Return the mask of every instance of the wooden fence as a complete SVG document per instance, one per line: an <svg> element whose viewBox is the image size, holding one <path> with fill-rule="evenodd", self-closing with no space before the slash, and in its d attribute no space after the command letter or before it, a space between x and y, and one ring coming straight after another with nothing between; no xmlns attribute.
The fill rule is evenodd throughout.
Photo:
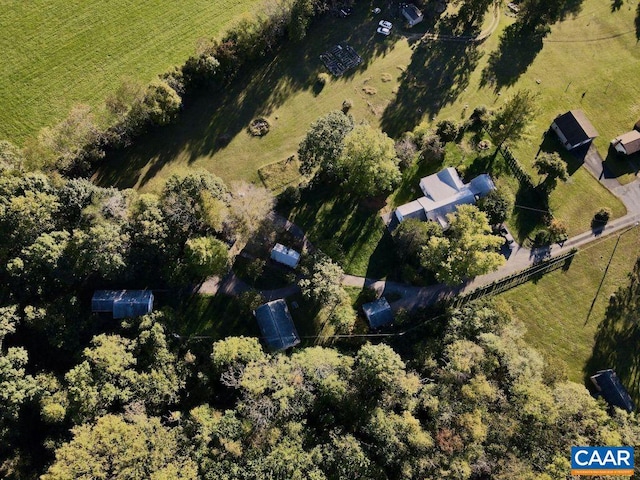
<svg viewBox="0 0 640 480"><path fill-rule="evenodd" d="M544 260L529 267L524 270L515 273L509 276L495 281L487 285L478 288L468 293L455 297L449 302L449 306L455 308L459 307L468 302L485 297L498 294L525 283L533 278L540 277L545 274L563 267L567 269L578 250L573 248L572 250L564 254Z"/></svg>

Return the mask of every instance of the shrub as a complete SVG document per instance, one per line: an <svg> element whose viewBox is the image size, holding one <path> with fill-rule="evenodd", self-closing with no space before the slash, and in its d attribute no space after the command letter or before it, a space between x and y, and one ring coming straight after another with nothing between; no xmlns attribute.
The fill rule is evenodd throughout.
<svg viewBox="0 0 640 480"><path fill-rule="evenodd" d="M550 240L554 242L562 242L568 238L567 233L567 226L560 220L556 219L552 219L550 223L548 228L550 236Z"/></svg>
<svg viewBox="0 0 640 480"><path fill-rule="evenodd" d="M345 99L342 103L342 112L346 115L353 106L353 101L350 99Z"/></svg>
<svg viewBox="0 0 640 480"><path fill-rule="evenodd" d="M284 191L278 196L278 204L285 206L293 206L298 204L301 198L300 188L292 185L286 187Z"/></svg>
<svg viewBox="0 0 640 480"><path fill-rule="evenodd" d="M329 74L323 72L323 73L318 74L316 80L316 84L321 87L324 87L329 80L330 80L330 78Z"/></svg>
<svg viewBox="0 0 640 480"><path fill-rule="evenodd" d="M450 120L443 120L437 123L437 127L436 134L440 137L441 141L445 143L450 142L455 140L459 132L458 126L454 122Z"/></svg>
<svg viewBox="0 0 640 480"><path fill-rule="evenodd" d="M248 129L250 134L255 137L260 137L266 135L270 129L270 125L268 121L264 118L260 117L255 119L250 122Z"/></svg>
<svg viewBox="0 0 640 480"><path fill-rule="evenodd" d="M480 130L489 126L492 114L490 110L488 110L486 106L480 105L475 108L470 117L470 127L476 130Z"/></svg>
<svg viewBox="0 0 640 480"><path fill-rule="evenodd" d="M444 146L440 139L439 135L431 135L427 137L424 137L422 142L424 146L422 151L420 157L425 163L441 163L444 158Z"/></svg>
<svg viewBox="0 0 640 480"><path fill-rule="evenodd" d="M594 216L594 221L595 223L606 224L609 220L611 216L612 213L610 209L605 207L606 208L601 208Z"/></svg>
<svg viewBox="0 0 640 480"><path fill-rule="evenodd" d="M551 236L549 231L545 229L546 230L541 230L537 231L534 237L533 241L533 245L535 246L539 246L548 245L551 241Z"/></svg>
<svg viewBox="0 0 640 480"><path fill-rule="evenodd" d="M395 150L398 157L400 161L399 166L401 170L405 170L412 165L415 159L417 151L417 147L412 133L407 133L399 140L395 144Z"/></svg>

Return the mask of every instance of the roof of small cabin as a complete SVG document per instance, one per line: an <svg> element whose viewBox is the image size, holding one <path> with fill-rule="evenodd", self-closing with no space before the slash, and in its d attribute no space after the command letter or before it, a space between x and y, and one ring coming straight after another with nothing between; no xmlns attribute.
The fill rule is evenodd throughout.
<svg viewBox="0 0 640 480"><path fill-rule="evenodd" d="M554 122L559 129L563 134L571 145L575 145L598 136L598 132L588 119L582 110L572 110L555 118Z"/></svg>
<svg viewBox="0 0 640 480"><path fill-rule="evenodd" d="M371 328L376 329L389 324L393 322L393 314L390 306L385 297L382 297L375 301L362 305L363 310Z"/></svg>
<svg viewBox="0 0 640 480"><path fill-rule="evenodd" d="M409 19L413 21L420 19L423 16L421 11L413 4L409 4L402 7L402 13L411 18Z"/></svg>
<svg viewBox="0 0 640 480"><path fill-rule="evenodd" d="M590 377L592 381L604 399L610 404L626 410L629 412L635 411L635 405L629 394L618 378L614 370L610 369L599 371L596 374Z"/></svg>
<svg viewBox="0 0 640 480"><path fill-rule="evenodd" d="M640 132L636 130L632 130L621 135L615 138L612 143L615 145L619 144L623 145L627 154L631 154L640 151Z"/></svg>
<svg viewBox="0 0 640 480"><path fill-rule="evenodd" d="M284 299L278 299L262 305L256 309L254 313L258 322L263 338L270 349L275 351L287 349L300 343L300 339L294 324L286 303Z"/></svg>
<svg viewBox="0 0 640 480"><path fill-rule="evenodd" d="M96 290L92 298L92 312L113 312L113 318L126 318L139 316L147 314L152 310L154 297L150 290Z"/></svg>
<svg viewBox="0 0 640 480"><path fill-rule="evenodd" d="M272 253L276 252L280 254L285 255L294 259L299 260L300 258L300 253L293 249L291 249L279 243L276 243L272 249Z"/></svg>

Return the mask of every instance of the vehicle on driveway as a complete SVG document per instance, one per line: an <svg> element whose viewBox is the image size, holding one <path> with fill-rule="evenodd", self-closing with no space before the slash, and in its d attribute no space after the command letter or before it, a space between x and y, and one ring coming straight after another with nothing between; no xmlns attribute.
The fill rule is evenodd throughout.
<svg viewBox="0 0 640 480"><path fill-rule="evenodd" d="M384 28L388 30L391 30L392 26L392 23L388 21L384 20L381 20L379 23L379 27Z"/></svg>
<svg viewBox="0 0 640 480"><path fill-rule="evenodd" d="M388 28L384 27L378 27L377 29L377 33L387 36L390 34L390 30Z"/></svg>
<svg viewBox="0 0 640 480"><path fill-rule="evenodd" d="M511 249L515 248L517 245L512 235L508 230L504 224L502 224L498 226L497 231L496 233L501 236L505 238L506 243L509 247Z"/></svg>

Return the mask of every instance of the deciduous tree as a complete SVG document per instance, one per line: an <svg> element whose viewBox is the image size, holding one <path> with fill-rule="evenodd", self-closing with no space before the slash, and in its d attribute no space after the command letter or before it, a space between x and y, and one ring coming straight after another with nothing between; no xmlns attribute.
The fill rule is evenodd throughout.
<svg viewBox="0 0 640 480"><path fill-rule="evenodd" d="M496 113L491 122L490 131L492 138L498 149L507 141L511 143L515 143L524 136L529 125L533 119L537 111L536 103L537 95L528 90L520 90L509 99L505 103Z"/></svg>
<svg viewBox="0 0 640 480"><path fill-rule="evenodd" d="M401 179L394 143L386 134L367 125L358 125L344 138L344 148L338 162L341 176L348 191L358 196L373 196L391 192Z"/></svg>
<svg viewBox="0 0 640 480"><path fill-rule="evenodd" d="M491 235L491 229L486 215L473 205L459 205L456 212L447 216L450 226L447 236L439 237L431 237L423 248L421 260L423 265L435 272L437 280L452 285L458 284L465 279L488 273L502 265L505 260L503 256L496 252L503 242L502 237Z"/></svg>
<svg viewBox="0 0 640 480"><path fill-rule="evenodd" d="M324 116L317 119L310 127L298 150L298 156L301 163L300 170L305 175L309 175L317 169L331 179L337 175L337 161L342 153L345 137L354 127L354 122L352 117L339 111L333 111Z"/></svg>

